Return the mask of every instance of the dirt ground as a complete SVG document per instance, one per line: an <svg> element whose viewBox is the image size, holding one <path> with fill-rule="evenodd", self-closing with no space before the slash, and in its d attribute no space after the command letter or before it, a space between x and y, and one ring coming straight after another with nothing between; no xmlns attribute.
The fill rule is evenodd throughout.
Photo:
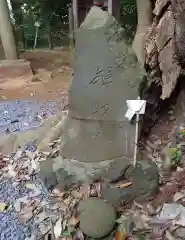
<svg viewBox="0 0 185 240"><path fill-rule="evenodd" d="M30 61L35 77L31 79L10 80L6 83L6 87L3 87L0 82L0 100L16 100L27 99L50 100L55 100L59 98L63 95L67 93L68 86L72 71L70 54L68 50L60 48L61 49L49 50L39 50L29 51L22 53L20 57Z"/></svg>

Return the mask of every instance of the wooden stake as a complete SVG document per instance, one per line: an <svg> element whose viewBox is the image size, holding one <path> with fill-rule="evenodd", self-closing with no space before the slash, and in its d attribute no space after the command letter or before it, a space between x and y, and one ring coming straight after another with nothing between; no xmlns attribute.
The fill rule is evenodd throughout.
<svg viewBox="0 0 185 240"><path fill-rule="evenodd" d="M108 0L108 12L111 16L112 14L112 6L113 8L112 4L113 0Z"/></svg>
<svg viewBox="0 0 185 240"><path fill-rule="evenodd" d="M134 148L134 157L133 166L135 167L136 166L137 158L138 144L138 140L139 126L139 112L137 112L136 115L136 127L135 136L135 140L134 145L135 143ZM140 97L138 97L138 100L140 100Z"/></svg>

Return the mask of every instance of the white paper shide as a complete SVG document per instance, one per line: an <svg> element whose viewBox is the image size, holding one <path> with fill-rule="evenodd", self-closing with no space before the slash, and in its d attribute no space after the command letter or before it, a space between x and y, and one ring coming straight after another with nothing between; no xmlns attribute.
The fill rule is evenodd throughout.
<svg viewBox="0 0 185 240"><path fill-rule="evenodd" d="M125 115L126 119L127 118L130 122L131 120L135 114L144 114L145 112L146 105L146 101L144 100L128 100L126 101L128 108L128 109Z"/></svg>

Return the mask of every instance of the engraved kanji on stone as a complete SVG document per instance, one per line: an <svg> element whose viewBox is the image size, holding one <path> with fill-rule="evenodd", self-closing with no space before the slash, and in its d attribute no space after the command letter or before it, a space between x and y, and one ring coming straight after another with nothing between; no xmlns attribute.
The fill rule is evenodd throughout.
<svg viewBox="0 0 185 240"><path fill-rule="evenodd" d="M97 137L101 135L103 130L101 129L103 128L99 128L97 129L96 130L94 134L93 132L92 138L93 142L95 142L97 138Z"/></svg>
<svg viewBox="0 0 185 240"><path fill-rule="evenodd" d="M96 71L95 76L89 83L89 85L96 84L102 83L100 84L103 86L113 83L112 82L112 67L107 67L109 68L107 70L102 69L104 68L99 68L99 66Z"/></svg>
<svg viewBox="0 0 185 240"><path fill-rule="evenodd" d="M112 83L112 76L113 78L112 73L112 67L108 67L108 69L105 73L103 77L102 84L104 86Z"/></svg>
<svg viewBox="0 0 185 240"><path fill-rule="evenodd" d="M111 109L109 105L110 104L102 104L101 106L100 101L96 101L95 104L95 108L96 110L91 114L94 115L99 112L99 111L103 109L103 113L101 117L102 120Z"/></svg>

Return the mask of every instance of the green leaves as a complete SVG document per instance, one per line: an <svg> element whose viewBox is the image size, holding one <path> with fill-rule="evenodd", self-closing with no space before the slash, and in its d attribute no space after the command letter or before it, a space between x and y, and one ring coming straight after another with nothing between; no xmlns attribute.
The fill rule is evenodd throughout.
<svg viewBox="0 0 185 240"><path fill-rule="evenodd" d="M50 37L50 41L49 38L51 35L54 42L55 40L57 43L64 44L64 35L61 30L62 29L68 31L68 5L72 2L69 0L27 0L11 0L15 26L17 42L24 42L26 48L32 47L34 43L35 33L36 29L35 28L35 22L39 21L41 25L39 29L38 42L38 46L43 47L48 46L48 41L52 42Z"/></svg>
<svg viewBox="0 0 185 240"><path fill-rule="evenodd" d="M123 22L123 27L125 30L128 37L128 40L131 42L135 34L135 32L137 24L137 13L136 0L122 0L120 1L121 5L120 14L120 20L122 24Z"/></svg>
<svg viewBox="0 0 185 240"><path fill-rule="evenodd" d="M65 231L61 233L61 237L63 238L67 237L71 237L75 229L73 226L68 226L66 230Z"/></svg>
<svg viewBox="0 0 185 240"><path fill-rule="evenodd" d="M175 147L177 148L171 148L172 150L172 166L176 167L181 165L181 155L182 157L181 151L179 146Z"/></svg>

